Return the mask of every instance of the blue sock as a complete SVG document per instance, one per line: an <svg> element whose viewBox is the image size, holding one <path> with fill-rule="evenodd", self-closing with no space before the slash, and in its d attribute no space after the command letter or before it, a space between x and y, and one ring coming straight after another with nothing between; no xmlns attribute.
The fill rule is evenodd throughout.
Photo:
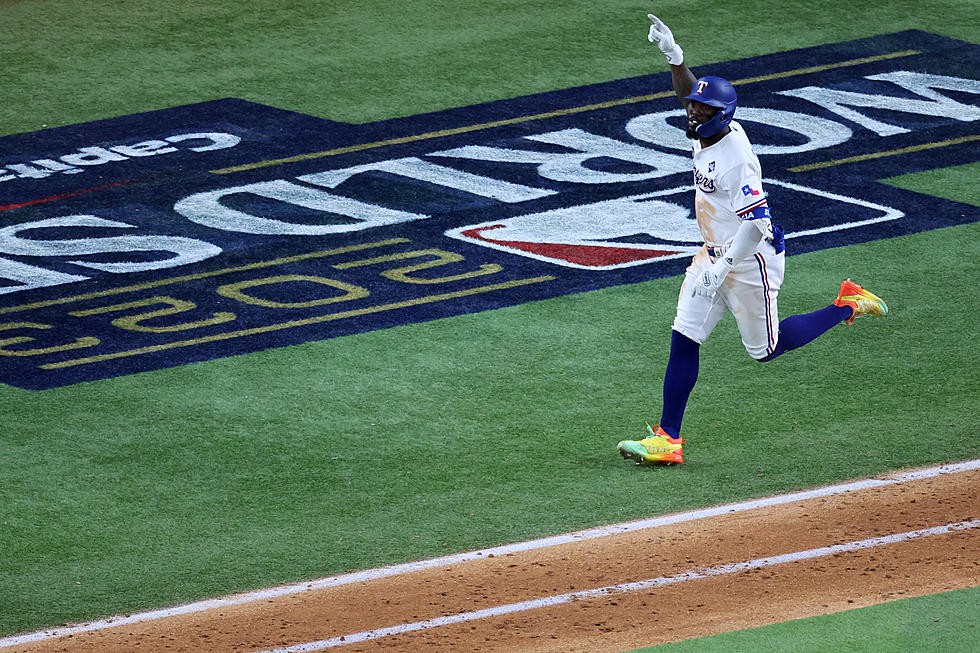
<svg viewBox="0 0 980 653"><path fill-rule="evenodd" d="M696 383L699 369L699 344L676 331L672 331L670 352L663 387L663 403L660 427L672 437L680 437L681 424L689 396Z"/></svg>
<svg viewBox="0 0 980 653"><path fill-rule="evenodd" d="M768 356L759 360L762 362L769 361L786 352L803 346L815 339L839 323L851 317L853 312L851 307L831 305L810 313L791 316L781 321L779 325L779 336L776 349Z"/></svg>

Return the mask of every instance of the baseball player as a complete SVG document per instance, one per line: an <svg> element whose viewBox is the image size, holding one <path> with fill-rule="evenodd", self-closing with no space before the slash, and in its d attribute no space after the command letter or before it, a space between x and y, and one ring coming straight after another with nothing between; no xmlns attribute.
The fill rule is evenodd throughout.
<svg viewBox="0 0 980 653"><path fill-rule="evenodd" d="M806 344L844 320L851 325L855 317L867 315L884 316L889 309L880 298L848 279L842 282L838 297L826 308L778 321L777 296L784 274L785 259L783 230L774 224L763 185L760 165L742 126L733 119L737 104L736 92L730 81L714 76L696 77L684 62L682 49L677 45L669 28L651 13L648 39L664 53L671 68L673 88L687 112L687 136L692 140L693 152L696 220L705 243L692 260L681 287L672 332L670 351L664 381L661 423L648 429L650 436L642 440L618 443L619 454L638 463L682 463L684 439L680 437L682 418L698 375L700 345L705 342L720 319L729 311L735 318L747 354L762 363Z"/></svg>

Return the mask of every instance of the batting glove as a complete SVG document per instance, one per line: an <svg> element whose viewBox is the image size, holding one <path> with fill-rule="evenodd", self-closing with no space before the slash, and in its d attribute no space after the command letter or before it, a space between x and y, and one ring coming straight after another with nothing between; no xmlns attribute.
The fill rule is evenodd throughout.
<svg viewBox="0 0 980 653"><path fill-rule="evenodd" d="M652 43L656 43L666 57L669 64L674 65L681 65L683 62L683 51L676 43L670 29L658 18L652 14L648 14L648 18L652 21L648 35L648 40Z"/></svg>
<svg viewBox="0 0 980 653"><path fill-rule="evenodd" d="M692 296L700 296L711 298L715 293L735 264L729 258L721 257L700 273L693 284L692 292Z"/></svg>

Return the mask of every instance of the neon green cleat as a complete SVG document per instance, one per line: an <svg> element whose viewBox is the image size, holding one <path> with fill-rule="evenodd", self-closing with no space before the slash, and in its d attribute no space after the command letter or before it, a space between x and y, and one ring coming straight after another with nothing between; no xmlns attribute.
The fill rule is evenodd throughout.
<svg viewBox="0 0 980 653"><path fill-rule="evenodd" d="M655 463L678 464L683 462L683 452L682 445L686 443L685 439L670 437L659 425L652 427L647 423L647 428L651 436L639 441L633 441L629 440L620 442L617 447L623 458L634 460L638 465Z"/></svg>

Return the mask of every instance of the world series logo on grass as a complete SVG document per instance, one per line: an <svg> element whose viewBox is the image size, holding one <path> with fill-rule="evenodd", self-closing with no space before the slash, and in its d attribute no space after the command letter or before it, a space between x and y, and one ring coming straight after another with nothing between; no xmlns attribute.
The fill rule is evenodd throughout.
<svg viewBox="0 0 980 653"><path fill-rule="evenodd" d="M667 73L366 125L336 123L239 100L225 100L4 138L0 166L0 362L0 381L26 388L40 389L487 309L680 273L700 243L693 207L690 149ZM977 47L917 31L715 65L708 72L732 79L740 94L737 118L749 130L765 171L769 204L786 230L790 254L975 221L977 208L885 186L875 180L903 173L975 161L980 104L980 81L963 75L977 59Z"/></svg>

